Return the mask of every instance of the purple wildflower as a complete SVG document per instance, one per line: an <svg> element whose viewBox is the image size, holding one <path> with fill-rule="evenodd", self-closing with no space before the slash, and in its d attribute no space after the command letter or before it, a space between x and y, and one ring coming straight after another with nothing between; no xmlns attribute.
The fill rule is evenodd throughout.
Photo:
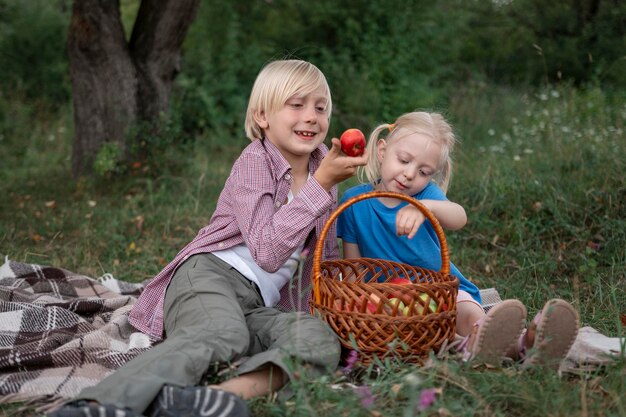
<svg viewBox="0 0 626 417"><path fill-rule="evenodd" d="M354 388L354 391L360 399L361 405L365 408L371 408L374 404L376 398L373 394L370 389L366 384L362 386L358 386Z"/></svg>
<svg viewBox="0 0 626 417"><path fill-rule="evenodd" d="M343 369L344 374L345 373L349 373L353 368L358 359L358 352L355 350L351 350L346 360L346 365Z"/></svg>
<svg viewBox="0 0 626 417"><path fill-rule="evenodd" d="M429 388L421 391L420 396L419 404L417 406L417 410L421 412L428 408L434 403L436 399L436 395L442 391L437 388Z"/></svg>

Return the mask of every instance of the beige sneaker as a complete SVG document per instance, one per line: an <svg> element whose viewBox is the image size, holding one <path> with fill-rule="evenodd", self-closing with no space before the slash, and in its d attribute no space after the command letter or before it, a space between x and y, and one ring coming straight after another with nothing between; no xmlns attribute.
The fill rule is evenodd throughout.
<svg viewBox="0 0 626 417"><path fill-rule="evenodd" d="M519 300L509 299L497 304L488 311L484 317L475 323L471 332L460 345L463 355L463 360L495 366L500 366L507 352L515 346L523 330L527 312L525 307Z"/></svg>

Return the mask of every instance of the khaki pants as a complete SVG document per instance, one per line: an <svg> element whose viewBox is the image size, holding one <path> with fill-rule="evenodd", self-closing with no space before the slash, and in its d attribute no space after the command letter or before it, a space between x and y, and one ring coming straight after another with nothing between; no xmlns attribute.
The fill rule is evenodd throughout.
<svg viewBox="0 0 626 417"><path fill-rule="evenodd" d="M92 399L104 404L115 404L142 413L156 397L164 384L184 387L197 384L212 362L231 362L245 356L250 356L236 371L242 374L273 364L280 367L288 376L292 376L294 362L307 363L314 374L335 370L339 361L340 345L333 331L320 320L308 314L282 312L274 308L265 307L257 286L228 264L211 254L200 254L191 257L180 266L168 287L164 303L165 315L165 340L130 361L95 386L84 389L76 399Z"/></svg>

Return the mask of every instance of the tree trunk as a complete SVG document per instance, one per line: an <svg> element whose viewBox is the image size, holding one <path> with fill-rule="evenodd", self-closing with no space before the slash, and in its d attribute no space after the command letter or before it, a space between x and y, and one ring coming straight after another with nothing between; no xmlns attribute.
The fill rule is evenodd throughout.
<svg viewBox="0 0 626 417"><path fill-rule="evenodd" d="M72 16L68 37L68 48L74 112L75 134L72 155L72 170L75 177L91 172L96 154L104 143L113 142L118 144L124 154L128 148L127 139L128 130L137 120L152 121L162 112L167 111L169 94L172 83L179 70L180 49L187 31L195 16L199 0L142 0L129 46L126 40L120 17L119 0L74 0Z"/></svg>
<svg viewBox="0 0 626 417"><path fill-rule="evenodd" d="M141 4L133 30L130 42L130 49L138 72L139 90L139 115L144 120L151 120L167 110L169 93L173 82L180 69L180 50L189 26L193 20L197 11L199 0L143 0Z"/></svg>
<svg viewBox="0 0 626 417"><path fill-rule="evenodd" d="M118 1L96 0L74 0L72 15L68 37L68 49L73 100L75 133L72 157L72 169L74 176L89 172L96 153L105 142L117 142L125 150L125 135L130 122L135 121L137 110L137 101L136 97L137 83L136 71L130 56L119 14L119 5Z"/></svg>

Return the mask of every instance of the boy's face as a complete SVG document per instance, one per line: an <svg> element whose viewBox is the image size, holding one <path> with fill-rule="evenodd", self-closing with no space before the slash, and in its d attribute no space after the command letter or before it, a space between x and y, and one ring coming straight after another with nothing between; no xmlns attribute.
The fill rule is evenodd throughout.
<svg viewBox="0 0 626 417"><path fill-rule="evenodd" d="M399 192L406 195L414 195L423 190L437 171L441 156L441 146L428 137L418 133L405 134L405 136L396 139L389 143L383 140L378 142L378 158L380 165L381 182L379 184L379 190ZM401 130L398 134L404 134Z"/></svg>
<svg viewBox="0 0 626 417"><path fill-rule="evenodd" d="M328 131L329 123L327 109L327 99L324 90L320 89L306 95L296 94L288 99L282 108L272 114L263 114L255 116L258 124L263 130L268 140L274 144L285 157L290 162L311 154L324 140Z"/></svg>

